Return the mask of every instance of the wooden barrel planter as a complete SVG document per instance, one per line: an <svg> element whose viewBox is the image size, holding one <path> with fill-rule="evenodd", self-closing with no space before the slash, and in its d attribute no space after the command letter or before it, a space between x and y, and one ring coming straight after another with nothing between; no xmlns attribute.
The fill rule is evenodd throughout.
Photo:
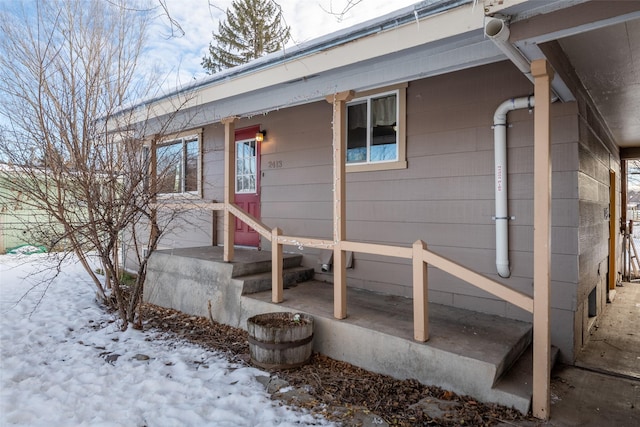
<svg viewBox="0 0 640 427"><path fill-rule="evenodd" d="M252 363L266 369L289 369L303 365L308 362L312 351L313 327L313 318L304 314L283 312L256 315L247 320L249 349Z"/></svg>

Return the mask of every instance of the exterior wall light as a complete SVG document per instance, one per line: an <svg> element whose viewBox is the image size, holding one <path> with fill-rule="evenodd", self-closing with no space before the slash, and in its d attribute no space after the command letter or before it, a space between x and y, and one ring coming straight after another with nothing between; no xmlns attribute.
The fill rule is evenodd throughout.
<svg viewBox="0 0 640 427"><path fill-rule="evenodd" d="M263 142L266 134L266 131L262 130L264 131L261 131L257 132L255 136L255 140L258 142Z"/></svg>

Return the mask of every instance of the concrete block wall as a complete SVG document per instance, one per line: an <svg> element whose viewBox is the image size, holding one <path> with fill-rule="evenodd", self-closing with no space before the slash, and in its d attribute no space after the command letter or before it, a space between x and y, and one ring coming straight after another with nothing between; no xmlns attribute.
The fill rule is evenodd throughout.
<svg viewBox="0 0 640 427"><path fill-rule="evenodd" d="M589 341L589 331L595 317L601 314L606 304L607 298L609 255L617 258L616 264L621 267L621 237L619 232L620 222L621 197L620 162L619 155L610 148L612 144L607 131L603 128L587 102L579 98L579 169L578 174L580 215L579 228L579 279L576 293L577 307L575 318L575 346L576 352ZM615 172L615 195L616 215L610 215L610 171ZM616 254L609 254L609 238L616 239ZM609 230L610 220L615 222L616 235L611 236Z"/></svg>

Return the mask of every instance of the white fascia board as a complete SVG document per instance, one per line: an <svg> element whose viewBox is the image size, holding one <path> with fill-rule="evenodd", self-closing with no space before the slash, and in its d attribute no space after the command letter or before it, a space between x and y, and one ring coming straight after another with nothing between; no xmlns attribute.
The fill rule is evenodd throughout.
<svg viewBox="0 0 640 427"><path fill-rule="evenodd" d="M556 10L569 7L592 0L484 0L484 8L487 16L494 16L498 15L507 16L518 16L518 20L527 19L540 14L550 13Z"/></svg>
<svg viewBox="0 0 640 427"><path fill-rule="evenodd" d="M569 22L567 28L542 34L522 40L517 40L514 44L520 48L533 44L539 44L554 40L572 36L583 33L618 24L627 22L633 20L640 19L640 10L624 14L604 19L597 20L583 24L572 26Z"/></svg>
<svg viewBox="0 0 640 427"><path fill-rule="evenodd" d="M484 11L488 16L492 16L496 14L504 13L504 10L513 8L526 2L530 0L483 0L483 5Z"/></svg>
<svg viewBox="0 0 640 427"><path fill-rule="evenodd" d="M277 64L272 67L248 74L235 77L196 90L197 95L180 107L186 109L251 92L345 66L425 44L481 29L484 23L484 12L482 8L467 4L445 12L423 18L419 21L388 30L301 58ZM174 113L175 97L154 102L152 113L157 116Z"/></svg>
<svg viewBox="0 0 640 427"><path fill-rule="evenodd" d="M235 97L231 97L201 106L198 110L200 116L192 120L193 124L203 124L220 121L224 117L234 116L245 117L265 114L271 111L317 101L324 101L326 94L352 90L361 91L419 79L503 60L504 57L491 41L482 39L477 36L473 43L463 43L459 46L448 44L437 49L415 48L403 54L391 55L375 61L375 67L371 65L372 61L352 65L321 74L309 80L274 86Z"/></svg>

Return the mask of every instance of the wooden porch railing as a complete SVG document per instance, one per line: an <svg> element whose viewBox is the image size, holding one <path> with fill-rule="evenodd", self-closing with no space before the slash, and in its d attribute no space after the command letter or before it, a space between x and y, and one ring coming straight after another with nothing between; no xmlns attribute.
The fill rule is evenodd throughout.
<svg viewBox="0 0 640 427"><path fill-rule="evenodd" d="M409 247L350 241L338 241L283 235L279 228L270 229L263 223L234 204L216 203L202 203L195 205L200 209L210 209L216 211L226 211L252 228L264 238L272 243L272 302L277 303L283 302L283 245L339 250L345 252L363 253L411 260L413 267L414 327L414 338L418 341L427 341L429 336L428 315L428 287L427 266L431 265L533 314L533 298L465 267L454 261L427 249L426 243L421 240L416 241ZM187 209L194 208L193 204L173 204L162 204L163 207ZM340 303L346 306L346 300Z"/></svg>

